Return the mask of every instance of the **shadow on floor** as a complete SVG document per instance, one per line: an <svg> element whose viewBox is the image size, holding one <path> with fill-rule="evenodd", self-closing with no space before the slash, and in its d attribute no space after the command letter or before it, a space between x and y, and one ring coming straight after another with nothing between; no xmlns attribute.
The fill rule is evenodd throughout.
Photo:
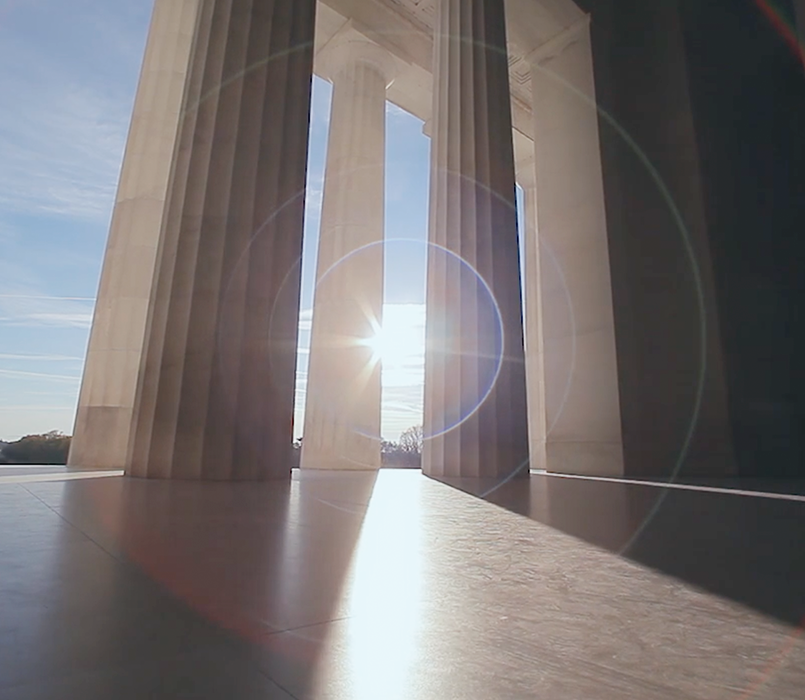
<svg viewBox="0 0 805 700"><path fill-rule="evenodd" d="M291 698L274 679L286 679L306 694L329 626L311 636L305 633L341 616L342 590L376 480L376 473L329 474L313 472L286 482L218 483L105 478L0 489L0 524L6 523L0 549L4 566L0 589L0 695L31 692L33 697L196 697ZM6 625L26 633L3 634ZM165 678L174 679L176 687L163 688ZM263 671L248 663L252 654ZM142 669L132 672L141 659Z"/></svg>
<svg viewBox="0 0 805 700"><path fill-rule="evenodd" d="M676 489L619 482L607 482L534 474L529 478L517 479L498 485L487 480L446 478L441 481L506 509L532 519L718 595L734 600L795 626L805 623L805 502ZM727 487L803 493L803 482L787 483L740 482L733 480Z"/></svg>

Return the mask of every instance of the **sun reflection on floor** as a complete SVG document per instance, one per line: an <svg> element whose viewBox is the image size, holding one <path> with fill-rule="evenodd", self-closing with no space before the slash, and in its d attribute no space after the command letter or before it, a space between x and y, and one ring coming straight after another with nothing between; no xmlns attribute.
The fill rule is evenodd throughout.
<svg viewBox="0 0 805 700"><path fill-rule="evenodd" d="M376 485L364 523L355 559L348 599L349 618L345 635L349 670L348 674L352 682L350 697L363 700L392 700L405 698L407 685L411 680L410 670L421 652L420 637L422 621L422 594L423 578L420 499L410 492L421 488L420 480L397 478L400 474L389 472Z"/></svg>

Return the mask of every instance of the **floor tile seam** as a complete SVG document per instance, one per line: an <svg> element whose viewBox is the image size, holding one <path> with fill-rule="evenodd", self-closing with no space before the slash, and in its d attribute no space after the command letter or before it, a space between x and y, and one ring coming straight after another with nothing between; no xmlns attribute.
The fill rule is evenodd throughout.
<svg viewBox="0 0 805 700"><path fill-rule="evenodd" d="M294 695L288 688L282 685L279 681L274 678L263 669L261 668L260 664L253 661L251 661L249 665L257 672L257 674L271 683L283 692L287 694L287 696L293 700L301 700L298 696Z"/></svg>
<svg viewBox="0 0 805 700"><path fill-rule="evenodd" d="M15 487L23 491L29 496L33 498L41 504L47 510L55 512L50 505L27 488L23 483L15 482L9 482L10 486ZM30 501L25 500L25 504L20 503L18 504L12 503L12 508L16 508L20 506L26 510L30 505ZM40 519L41 515L39 512L28 515L26 512L26 516L36 519ZM0 489L3 485L2 479L0 479Z"/></svg>
<svg viewBox="0 0 805 700"><path fill-rule="evenodd" d="M345 617L334 618L280 630L273 631L264 636L268 637L273 637L302 630L331 624L348 620L352 617L350 616L343 616ZM294 700L300 700L299 696L294 695L288 688L284 686L263 669L259 663L250 663L255 667L260 675L276 686Z"/></svg>
<svg viewBox="0 0 805 700"><path fill-rule="evenodd" d="M345 621L352 619L355 616L349 615L345 616L337 617L309 623L284 629L278 629L266 634L265 637L271 637L283 634L296 632L301 630L308 629Z"/></svg>
<svg viewBox="0 0 805 700"><path fill-rule="evenodd" d="M20 485L23 489L36 499L55 514L72 529L76 531L108 555L121 564L126 565L127 561L125 558L111 551L97 540L90 535L77 525L69 520L60 512L24 485Z"/></svg>

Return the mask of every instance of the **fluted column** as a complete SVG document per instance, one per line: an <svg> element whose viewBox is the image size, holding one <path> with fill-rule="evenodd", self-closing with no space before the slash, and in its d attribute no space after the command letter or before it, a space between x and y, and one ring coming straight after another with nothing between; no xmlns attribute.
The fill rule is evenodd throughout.
<svg viewBox="0 0 805 700"><path fill-rule="evenodd" d="M537 226L537 194L536 171L532 152L531 157L516 165L517 180L523 191L523 254L523 280L525 308L525 360L527 391L530 466L534 469L546 469L545 445L546 441L545 386L544 353L540 283L540 250Z"/></svg>
<svg viewBox="0 0 805 700"><path fill-rule="evenodd" d="M185 106L157 262L137 394L127 474L144 477L229 480L287 477L290 472L300 268L312 63L315 0L204 0L186 88Z"/></svg>
<svg viewBox="0 0 805 700"><path fill-rule="evenodd" d="M333 84L333 92L317 266L317 284L314 300L301 467L320 469L377 469L381 465L381 367L369 343L381 324L383 293L383 264L386 89L393 75L393 58L379 46L355 36L337 37L318 61Z"/></svg>
<svg viewBox="0 0 805 700"><path fill-rule="evenodd" d="M138 373L143 344L148 304L154 272L154 263L163 219L189 61L201 0L156 0L154 7L118 188L97 298L69 459L71 467L105 469L125 466Z"/></svg>
<svg viewBox="0 0 805 700"><path fill-rule="evenodd" d="M588 19L584 19L530 54L535 155L535 197L537 248L539 252L539 291L529 285L526 306L537 305L541 310L541 325L528 327L528 347L542 343L546 430L545 455L547 469L552 471L604 475L623 474L623 452L611 281L601 162Z"/></svg>
<svg viewBox="0 0 805 700"><path fill-rule="evenodd" d="M515 186L505 21L503 0L438 0L435 32L429 235L425 387L423 473L438 477L492 477L500 480L516 473L527 473L528 447L521 299L515 205Z"/></svg>

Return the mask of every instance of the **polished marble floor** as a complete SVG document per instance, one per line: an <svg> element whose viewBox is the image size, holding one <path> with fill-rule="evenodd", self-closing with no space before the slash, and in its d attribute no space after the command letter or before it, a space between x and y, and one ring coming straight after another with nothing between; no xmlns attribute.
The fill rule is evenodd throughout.
<svg viewBox="0 0 805 700"><path fill-rule="evenodd" d="M437 483L412 470L383 470L379 474L296 472L289 483L239 484L140 481L111 476L90 479L42 481L19 470L13 479L0 472L0 699L327 698L377 700L546 698L550 700L681 699L797 699L805 698L805 639L795 621L805 602L803 554L804 502L707 492L657 491L656 487L533 476L501 486Z"/></svg>

